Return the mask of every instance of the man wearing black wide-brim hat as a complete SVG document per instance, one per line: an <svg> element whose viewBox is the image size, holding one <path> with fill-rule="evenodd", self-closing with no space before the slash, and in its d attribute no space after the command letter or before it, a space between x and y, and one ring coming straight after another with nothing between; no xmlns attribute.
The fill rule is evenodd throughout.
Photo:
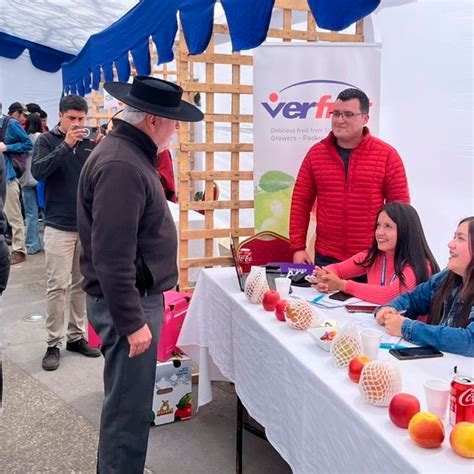
<svg viewBox="0 0 474 474"><path fill-rule="evenodd" d="M204 117L198 108L182 100L182 89L177 85L151 77L137 76L131 84L114 82L105 84L106 91L126 105L121 120L114 121L114 128L94 150L82 170L78 192L78 221L83 250L81 258L81 270L84 276L84 288L87 294L88 319L102 340L101 350L105 358L104 379L105 396L102 410L98 458L98 470L102 473L142 473L145 463L154 385L158 333L163 312L163 293L177 284L177 239L175 227L156 168L156 154L167 147L179 121L199 121Z"/></svg>

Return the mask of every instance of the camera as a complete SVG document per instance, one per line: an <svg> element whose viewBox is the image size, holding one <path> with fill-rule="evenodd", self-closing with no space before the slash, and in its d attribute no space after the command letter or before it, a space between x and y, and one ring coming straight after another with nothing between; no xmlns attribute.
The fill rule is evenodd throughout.
<svg viewBox="0 0 474 474"><path fill-rule="evenodd" d="M95 140L97 137L97 127L96 127L76 125L75 124L74 129L81 129L85 132L84 133L83 139L91 140Z"/></svg>

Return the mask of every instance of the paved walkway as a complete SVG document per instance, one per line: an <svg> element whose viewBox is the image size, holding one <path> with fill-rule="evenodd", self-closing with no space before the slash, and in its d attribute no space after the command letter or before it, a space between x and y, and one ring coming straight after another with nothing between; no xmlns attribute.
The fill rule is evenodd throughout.
<svg viewBox="0 0 474 474"><path fill-rule="evenodd" d="M95 457L98 435L98 424L102 399L102 358L88 359L78 354L61 351L61 364L58 370L49 373L41 369L41 360L46 349L44 322L26 322L24 318L33 314L45 314L45 290L44 253L27 258L26 262L12 267L9 285L3 296L0 324L3 331L3 369L4 375L3 412L0 416L0 473L56 472L63 473L95 473ZM147 460L147 472L168 473L176 472L194 474L232 474L235 470L235 423L236 401L232 385L225 383L214 383L215 401L201 409L191 420L151 428ZM244 474L278 474L291 472L288 466L268 443L246 433L244 440ZM194 386L194 395L198 387Z"/></svg>

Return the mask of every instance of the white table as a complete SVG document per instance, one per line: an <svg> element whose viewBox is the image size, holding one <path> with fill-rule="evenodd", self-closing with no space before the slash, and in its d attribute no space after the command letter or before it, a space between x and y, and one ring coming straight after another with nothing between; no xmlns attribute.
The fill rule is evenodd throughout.
<svg viewBox="0 0 474 474"><path fill-rule="evenodd" d="M362 401L357 385L349 380L346 370L336 368L328 353L317 347L308 335L276 320L273 313L265 312L260 305L251 305L239 289L233 268L212 268L201 272L178 343L200 366L199 406L212 400L210 380L215 378L215 364L223 375L235 383L236 392L253 418L265 427L268 439L296 473L337 472L438 472L461 473L474 471L474 461L457 456L449 446L450 425L446 423L446 439L440 448L432 450L419 448L411 442L407 431L394 426L389 419L387 409L366 404ZM446 353L443 358L412 361L398 361L382 350L380 359L389 359L399 364L403 379L403 391L416 395L425 409L425 400L422 384L425 379L432 377L450 379L455 365L462 371L472 370L473 359ZM339 319L352 317L344 309L327 310L329 317ZM214 362L208 364L208 353Z"/></svg>

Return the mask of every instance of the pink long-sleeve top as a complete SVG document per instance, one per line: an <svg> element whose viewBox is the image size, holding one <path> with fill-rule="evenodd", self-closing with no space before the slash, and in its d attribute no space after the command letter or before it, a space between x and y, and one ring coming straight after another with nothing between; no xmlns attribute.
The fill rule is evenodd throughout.
<svg viewBox="0 0 474 474"><path fill-rule="evenodd" d="M369 268L365 268L355 262L361 262L367 257L367 251L363 251L342 262L326 266L325 269L334 273L341 279L347 280L344 291L360 299L377 304L384 304L400 294L411 290L416 287L416 277L412 268L408 265L403 268L403 274L406 281L402 285L395 273L394 258L394 254L383 253L377 257L373 265ZM363 275L367 274L367 283L360 283L348 279ZM383 267L384 255L385 257L385 272L383 272Z"/></svg>

